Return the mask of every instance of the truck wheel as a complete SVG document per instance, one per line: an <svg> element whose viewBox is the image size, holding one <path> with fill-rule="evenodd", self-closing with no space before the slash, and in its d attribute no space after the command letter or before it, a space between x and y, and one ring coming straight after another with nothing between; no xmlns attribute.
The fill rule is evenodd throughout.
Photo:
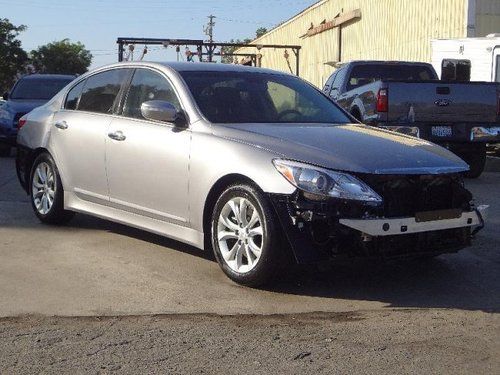
<svg viewBox="0 0 500 375"><path fill-rule="evenodd" d="M355 108L351 111L351 115L357 120L360 122L362 122L361 114L359 110Z"/></svg>
<svg viewBox="0 0 500 375"><path fill-rule="evenodd" d="M461 155L460 156L469 164L470 170L464 175L469 178L477 178L481 175L485 168L486 160L486 144L477 144L472 146L470 150L468 150Z"/></svg>
<svg viewBox="0 0 500 375"><path fill-rule="evenodd" d="M0 143L0 157L6 157L10 156L11 148L11 146L7 144L4 144Z"/></svg>

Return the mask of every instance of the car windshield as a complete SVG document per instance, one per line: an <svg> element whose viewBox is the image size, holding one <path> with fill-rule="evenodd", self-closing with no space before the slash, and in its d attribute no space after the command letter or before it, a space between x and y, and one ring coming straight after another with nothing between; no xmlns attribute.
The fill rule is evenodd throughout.
<svg viewBox="0 0 500 375"><path fill-rule="evenodd" d="M15 86L11 96L12 99L18 99L45 100L49 100L71 81L73 79L68 79L32 78L30 79L21 79Z"/></svg>
<svg viewBox="0 0 500 375"><path fill-rule="evenodd" d="M187 84L199 108L205 117L213 123L322 123L335 124L352 122L349 118L332 102L319 91L296 77L279 74L239 72L187 71L182 71L181 75Z"/></svg>

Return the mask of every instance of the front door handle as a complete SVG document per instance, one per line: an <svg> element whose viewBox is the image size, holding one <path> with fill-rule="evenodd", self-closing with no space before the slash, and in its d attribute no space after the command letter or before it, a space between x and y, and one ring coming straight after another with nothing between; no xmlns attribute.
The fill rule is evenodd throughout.
<svg viewBox="0 0 500 375"><path fill-rule="evenodd" d="M122 131L117 131L113 133L108 133L108 137L114 140L119 141L124 141L126 138Z"/></svg>
<svg viewBox="0 0 500 375"><path fill-rule="evenodd" d="M59 121L55 123L55 128L56 126L59 130L60 129L64 130L68 128L68 124L63 120L64 121Z"/></svg>

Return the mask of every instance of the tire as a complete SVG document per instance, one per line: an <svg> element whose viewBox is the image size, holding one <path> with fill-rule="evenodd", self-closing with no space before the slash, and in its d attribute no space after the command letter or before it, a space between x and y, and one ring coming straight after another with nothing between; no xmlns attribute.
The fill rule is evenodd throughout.
<svg viewBox="0 0 500 375"><path fill-rule="evenodd" d="M11 152L11 146L7 144L0 143L0 157L9 157Z"/></svg>
<svg viewBox="0 0 500 375"><path fill-rule="evenodd" d="M476 144L471 146L470 150L466 150L460 155L463 159L463 160L469 164L470 170L464 174L468 178L478 178L483 172L485 168L486 162L486 144Z"/></svg>
<svg viewBox="0 0 500 375"><path fill-rule="evenodd" d="M360 111L357 109L353 109L351 113L352 116L357 120L362 123L362 119L361 116L362 118Z"/></svg>
<svg viewBox="0 0 500 375"><path fill-rule="evenodd" d="M248 184L236 184L227 188L221 195L215 205L211 221L212 247L217 261L225 274L236 283L252 287L261 286L269 282L277 270L282 258L281 251L281 235L276 216L269 200L261 191ZM242 220L242 216L236 213L241 207L245 207L246 217Z"/></svg>
<svg viewBox="0 0 500 375"><path fill-rule="evenodd" d="M55 164L51 156L47 153L41 153L35 160L31 170L29 188L30 198L33 210L41 222L48 224L61 225L67 223L74 216L73 212L64 209L64 192L59 173Z"/></svg>

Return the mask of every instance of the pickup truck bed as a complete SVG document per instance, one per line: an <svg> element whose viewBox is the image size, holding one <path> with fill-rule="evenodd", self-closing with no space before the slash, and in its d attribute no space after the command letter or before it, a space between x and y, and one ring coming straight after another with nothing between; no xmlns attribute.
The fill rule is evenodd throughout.
<svg viewBox="0 0 500 375"><path fill-rule="evenodd" d="M431 65L422 63L368 62L351 62L335 72L325 85L324 92L355 117L366 124L381 127L419 137L439 144L453 151L469 163L471 169L468 176L475 177L479 176L484 168L486 153L485 143L500 142L500 84L483 82L451 82L439 81L435 72ZM397 79L407 74L409 79Z"/></svg>

